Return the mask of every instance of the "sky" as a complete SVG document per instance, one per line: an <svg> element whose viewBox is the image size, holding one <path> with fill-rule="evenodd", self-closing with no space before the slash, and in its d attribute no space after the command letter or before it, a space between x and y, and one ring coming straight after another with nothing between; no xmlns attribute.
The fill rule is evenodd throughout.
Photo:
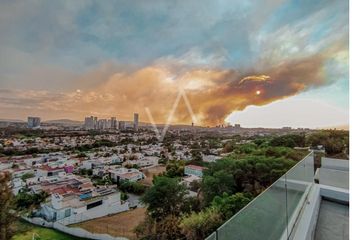
<svg viewBox="0 0 354 240"><path fill-rule="evenodd" d="M155 122L164 123L169 119L174 123L190 124L193 120L196 125L212 126L228 122L232 124L238 123L245 127L281 127L285 126L319 128L349 125L349 22L349 3L345 0L223 0L167 1L163 0L147 1L101 1L79 0L73 1L5 0L0 2L0 119L25 119L29 116L40 116L43 120L56 119L83 120L85 116L93 115L103 119L114 116L121 120L132 120L134 112L138 112L142 121L149 122L148 111ZM184 97L179 99L181 92Z"/></svg>

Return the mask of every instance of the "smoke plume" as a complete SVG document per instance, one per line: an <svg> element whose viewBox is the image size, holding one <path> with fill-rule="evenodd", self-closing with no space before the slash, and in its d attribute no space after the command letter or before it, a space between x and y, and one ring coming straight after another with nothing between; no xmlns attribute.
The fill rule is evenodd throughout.
<svg viewBox="0 0 354 240"><path fill-rule="evenodd" d="M234 111L240 111L251 105L263 105L284 98L295 95L310 88L315 88L327 84L323 70L324 59L320 54L305 58L289 61L263 70L242 72L231 69L218 69L194 68L182 71L157 64L128 73L117 73L111 76L107 81L94 91L80 94L78 103L81 109L94 109L98 112L125 117L129 116L134 112L139 112L143 121L148 119L145 113L145 107L149 108L156 122L165 123L178 94L179 89L184 89L199 125L208 126L223 123L225 118ZM190 123L192 120L183 101L180 101L172 120L175 123Z"/></svg>

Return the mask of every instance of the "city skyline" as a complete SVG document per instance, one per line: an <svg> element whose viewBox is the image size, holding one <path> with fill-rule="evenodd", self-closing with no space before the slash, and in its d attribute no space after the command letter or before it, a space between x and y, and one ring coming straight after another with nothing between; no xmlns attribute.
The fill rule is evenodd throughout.
<svg viewBox="0 0 354 240"><path fill-rule="evenodd" d="M224 120L247 127L308 127L313 128L345 126L349 125L348 26L348 1L312 1L305 4L301 1L270 1L266 6L256 1L249 3L244 1L215 3L211 1L202 4L198 1L190 3L157 1L153 4L142 2L129 3L118 1L103 4L97 1L58 2L54 3L30 1L24 2L9 1L0 3L0 32L0 118L25 119L29 116L39 116L43 119L70 119L83 121L84 117L93 115L103 118L118 116L123 119L129 119L137 111L141 122L150 122L144 110L147 106L157 123L165 123L178 93L179 88L184 89L197 119L196 125L211 126L222 124ZM185 103L181 100L171 123L188 125L192 122Z"/></svg>

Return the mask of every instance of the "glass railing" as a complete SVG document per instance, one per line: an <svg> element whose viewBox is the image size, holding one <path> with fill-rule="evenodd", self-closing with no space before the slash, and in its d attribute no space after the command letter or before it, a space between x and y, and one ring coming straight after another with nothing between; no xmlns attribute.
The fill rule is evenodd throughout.
<svg viewBox="0 0 354 240"><path fill-rule="evenodd" d="M309 191L313 184L314 172L314 160L313 153L311 153L299 162L285 174L241 210L209 236L206 240L267 240L288 239L291 233L297 218L306 200Z"/></svg>

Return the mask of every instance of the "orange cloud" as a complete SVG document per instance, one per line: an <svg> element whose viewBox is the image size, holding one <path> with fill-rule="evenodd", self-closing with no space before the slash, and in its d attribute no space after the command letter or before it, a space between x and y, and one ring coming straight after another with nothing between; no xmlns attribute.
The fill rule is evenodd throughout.
<svg viewBox="0 0 354 240"><path fill-rule="evenodd" d="M182 70L177 66L166 66L158 63L130 72L117 71L108 77L95 80L99 84L90 89L76 89L70 93L53 94L49 92L39 92L33 91L25 93L8 94L7 98L2 99L3 105L8 109L20 106L24 109L34 109L44 118L63 117L74 117L80 119L87 115L96 115L100 117L116 116L120 119L131 119L132 112L140 112L141 120L148 122L148 118L145 112L145 107L149 108L156 122L165 123L176 99L180 88L184 89L196 118L198 125L211 126L222 123L229 114L235 111L241 111L251 105L261 106L280 99L295 95L310 88L315 88L328 84L324 70L326 56L318 54L308 57L286 62L260 70L244 73L231 69L196 67ZM183 101L180 101L171 123L182 123L189 124L192 120ZM106 76L99 68L100 74L97 76Z"/></svg>
<svg viewBox="0 0 354 240"><path fill-rule="evenodd" d="M133 112L139 112L143 121L148 121L144 108L148 106L156 122L164 123L167 119L180 88L184 88L193 110L200 125L213 125L223 123L225 118L234 111L239 111L250 105L263 105L273 101L294 95L309 88L321 86L327 83L323 71L324 58L320 55L283 63L277 66L257 72L251 72L243 75L234 70L197 68L188 70L181 73L165 66L153 65L128 73L117 73L112 75L100 86L90 91L82 91L75 96L80 95L79 99L71 105L75 108L90 112L97 112L104 116L115 115L129 118ZM173 119L173 123L190 123L192 120L182 100Z"/></svg>

